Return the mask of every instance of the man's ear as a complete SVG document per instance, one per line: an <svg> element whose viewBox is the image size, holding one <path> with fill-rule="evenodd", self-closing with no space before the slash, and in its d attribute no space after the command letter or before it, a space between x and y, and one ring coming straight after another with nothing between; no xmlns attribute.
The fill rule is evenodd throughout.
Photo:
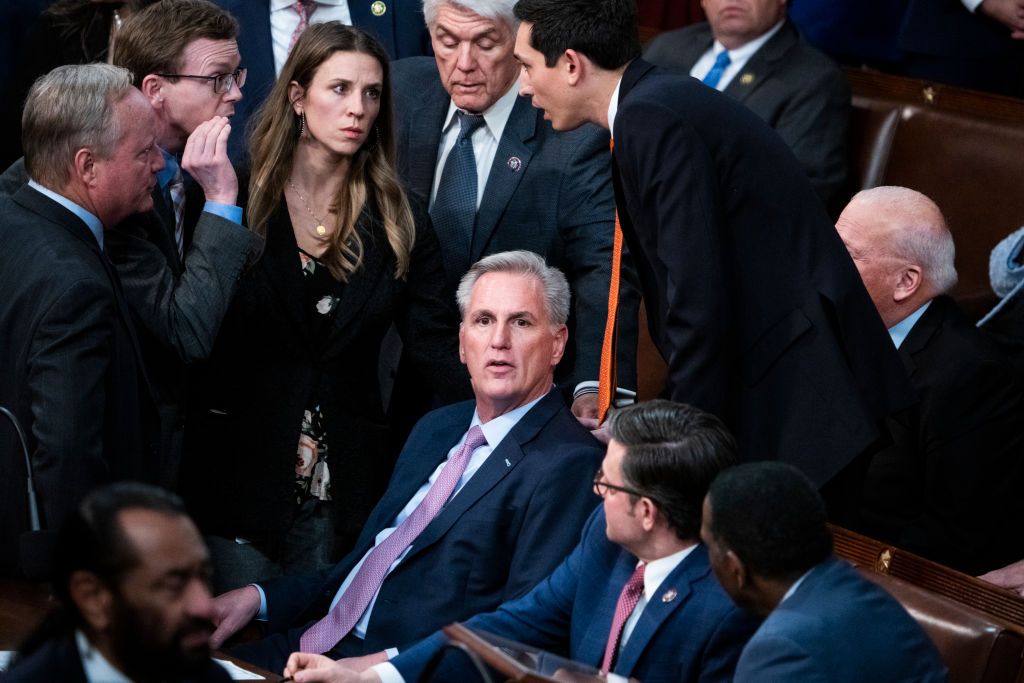
<svg viewBox="0 0 1024 683"><path fill-rule="evenodd" d="M95 156L92 150L88 147L77 150L73 157L73 163L72 174L79 180L88 186L91 186L95 180L96 174L95 162L96 162Z"/></svg>
<svg viewBox="0 0 1024 683"><path fill-rule="evenodd" d="M575 86L579 85L586 75L587 70L590 65L589 60L581 53L573 49L567 49L559 60L559 66L565 75L566 81L569 86Z"/></svg>
<svg viewBox="0 0 1024 683"><path fill-rule="evenodd" d="M92 572L81 570L72 573L69 579L69 592L71 599L90 628L97 632L101 632L109 629L112 619L112 607L113 597L109 588Z"/></svg>
<svg viewBox="0 0 1024 683"><path fill-rule="evenodd" d="M140 85L140 90L149 101L152 107L157 110L162 109L164 97L163 88L165 82L163 78L154 74L147 74Z"/></svg>
<svg viewBox="0 0 1024 683"><path fill-rule="evenodd" d="M914 296L923 284L924 279L921 267L915 264L906 264L900 271L893 294L893 297L896 302L900 303Z"/></svg>

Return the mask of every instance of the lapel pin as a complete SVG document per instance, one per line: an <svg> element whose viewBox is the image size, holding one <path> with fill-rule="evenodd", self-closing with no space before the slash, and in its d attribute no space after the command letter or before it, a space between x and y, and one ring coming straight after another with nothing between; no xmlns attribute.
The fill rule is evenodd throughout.
<svg viewBox="0 0 1024 683"><path fill-rule="evenodd" d="M506 465L506 467L511 467L512 465L508 458L505 458L504 461Z"/></svg>
<svg viewBox="0 0 1024 683"><path fill-rule="evenodd" d="M678 591L674 588L670 588L662 595L661 599L663 603L669 603L673 601L678 595Z"/></svg>
<svg viewBox="0 0 1024 683"><path fill-rule="evenodd" d="M748 72L741 75L740 82L744 85L749 85L753 82L755 77L754 74Z"/></svg>
<svg viewBox="0 0 1024 683"><path fill-rule="evenodd" d="M515 156L508 158L507 165L512 171L517 172L521 169L522 165L521 159Z"/></svg>
<svg viewBox="0 0 1024 683"><path fill-rule="evenodd" d="M372 3L370 8L373 15L377 17L384 15L387 9L386 3L380 0L376 0L376 1Z"/></svg>

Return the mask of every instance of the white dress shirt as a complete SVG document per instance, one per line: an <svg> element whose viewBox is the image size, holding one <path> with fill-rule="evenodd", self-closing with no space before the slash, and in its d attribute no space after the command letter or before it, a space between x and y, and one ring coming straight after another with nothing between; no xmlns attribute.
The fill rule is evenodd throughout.
<svg viewBox="0 0 1024 683"><path fill-rule="evenodd" d="M292 8L297 0L270 0L270 24L275 73L279 75L288 55L292 37L299 24L299 14ZM348 25L352 24L351 16L347 0L319 0L311 13L309 20L310 24L336 20Z"/></svg>
<svg viewBox="0 0 1024 683"><path fill-rule="evenodd" d="M976 11L982 0L961 0L963 5L972 13Z"/></svg>
<svg viewBox="0 0 1024 683"><path fill-rule="evenodd" d="M665 579L696 548L696 544L668 556L649 562L644 570L644 590L632 612L624 624L618 647L619 653L623 649L640 618L645 607L656 595Z"/></svg>
<svg viewBox="0 0 1024 683"><path fill-rule="evenodd" d="M779 22L765 33L753 40L735 49L729 50L730 64L725 70L716 87L717 90L722 91L726 88L736 75L740 73L750 58L783 26L784 20ZM711 70L719 54L727 49L716 39L711 47L706 51L690 70L689 74L699 80L703 80Z"/></svg>
<svg viewBox="0 0 1024 683"><path fill-rule="evenodd" d="M483 113L484 124L474 131L471 137L477 170L477 209L482 201L487 181L495 156L497 147L516 101L519 89L517 80L505 94ZM460 127L456 115L459 110L451 101L442 129L430 201L431 208L437 194L445 162L458 137Z"/></svg>
<svg viewBox="0 0 1024 683"><path fill-rule="evenodd" d="M92 645L81 631L76 630L75 639L86 680L90 683L133 683L117 669Z"/></svg>

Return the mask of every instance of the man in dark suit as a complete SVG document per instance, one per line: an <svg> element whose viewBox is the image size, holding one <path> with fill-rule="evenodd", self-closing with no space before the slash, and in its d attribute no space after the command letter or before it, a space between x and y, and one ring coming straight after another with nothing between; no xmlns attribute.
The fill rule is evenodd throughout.
<svg viewBox="0 0 1024 683"><path fill-rule="evenodd" d="M850 107L850 90L845 78L835 63L804 41L793 24L786 19L786 0L755 0L742 4L727 0L703 0L708 21L659 35L645 49L644 58L658 66L688 74L737 99L768 123L790 147L825 206L830 208L846 174L845 140Z"/></svg>
<svg viewBox="0 0 1024 683"><path fill-rule="evenodd" d="M259 614L267 620L271 637L235 649L237 656L274 671L282 668L289 653L296 650L353 657L408 645L446 624L492 608L529 590L567 555L597 500L585 491L601 458L601 446L571 415L552 385L553 371L565 348L569 293L565 277L529 251L494 254L476 264L460 283L460 354L471 375L476 400L430 412L414 429L398 461L386 492L371 514L353 551L332 569L318 576L280 578L226 593L216 599L217 645Z"/></svg>
<svg viewBox="0 0 1024 683"><path fill-rule="evenodd" d="M105 230L133 213L151 208L150 192L163 162L154 144L157 127L154 113L143 95L131 85L128 71L104 65L60 67L35 83L26 102L23 140L31 182L3 201L0 213L0 288L0 337L4 340L0 363L0 404L9 407L24 427L44 529L54 529L94 485L115 478L157 478L155 407L134 328L117 274L103 253ZM0 507L0 570L10 572L19 564L18 537L29 528L30 513L24 487L28 473L13 429L5 428L0 446Z"/></svg>
<svg viewBox="0 0 1024 683"><path fill-rule="evenodd" d="M569 320L571 344L555 378L574 395L576 415L594 413L602 336L606 322L614 217L607 132L590 125L570 133L556 134L527 98L518 96L518 65L512 52L515 36L514 0L497 2L430 0L423 4L435 56L397 61L393 66L395 103L399 127L398 144L399 171L408 189L427 200L441 244L449 293L470 265L486 254L529 248L566 273L573 291L573 309ZM460 133L466 115L479 124L466 138ZM451 199L464 188L472 197L463 207ZM624 388L635 386L626 368L620 374ZM457 171L461 162L474 172L464 181ZM466 162L459 155L464 148L469 154Z"/></svg>
<svg viewBox="0 0 1024 683"><path fill-rule="evenodd" d="M636 58L640 50L633 2L626 0L520 0L515 9L521 23L514 53L523 65L521 88L559 131L594 122L610 129L615 142L613 177L623 236L639 272L652 338L668 364L667 395L718 415L736 432L742 460L783 459L801 467L821 487L882 438L882 418L911 400L901 366L856 271L798 163L777 135L744 106L690 78L669 73ZM837 506L848 489L843 479L835 481Z"/></svg>
<svg viewBox="0 0 1024 683"><path fill-rule="evenodd" d="M738 683L771 681L890 682L916 681L936 683L947 680L946 670L932 641L901 605L880 587L860 575L858 571L844 561L832 557L832 540L823 504L810 481L796 469L781 463L762 462L743 465L724 472L712 483L704 503L701 537L707 546L713 572L736 603L766 617L741 654L733 679Z"/></svg>
<svg viewBox="0 0 1024 683"><path fill-rule="evenodd" d="M719 419L692 407L656 399L614 412L608 427L612 439L593 488L603 497L603 507L594 512L572 554L547 578L523 598L502 605L497 611L470 618L466 626L558 653L600 670L648 682L730 681L739 653L758 622L732 605L712 574L706 548L698 543L701 502L714 475L735 463L735 443ZM446 639L439 633L364 673L363 681L416 681ZM289 661L288 673L321 667L323 673L308 680L346 680L340 666L300 652ZM461 655L444 661L433 680L459 681L474 680Z"/></svg>
<svg viewBox="0 0 1024 683"><path fill-rule="evenodd" d="M232 138L229 150L233 159L241 160L247 157L247 140L250 121L270 91L285 61L296 36L309 24L335 20L364 29L378 38L393 59L429 54L429 40L424 26L420 0L301 0L213 0L240 22L239 43L248 71L246 98L238 105L234 120L239 135Z"/></svg>
<svg viewBox="0 0 1024 683"><path fill-rule="evenodd" d="M14 665L2 680L12 683L47 681L74 683L121 680L179 683L211 683L231 680L226 671L210 659L209 638L212 632L208 556L201 539L178 498L157 488L135 483L120 483L96 489L79 505L60 532L53 587L60 605L21 647Z"/></svg>
<svg viewBox="0 0 1024 683"><path fill-rule="evenodd" d="M839 217L836 228L851 253L916 390L919 402L909 415L891 421L895 443L873 457L864 486L863 519L854 525L857 530L970 574L979 574L1024 557L1024 542L1019 531L1024 483L1024 393L1009 360L996 345L967 318L946 293L955 285L954 244L938 206L922 194L902 187L879 187L857 194Z"/></svg>

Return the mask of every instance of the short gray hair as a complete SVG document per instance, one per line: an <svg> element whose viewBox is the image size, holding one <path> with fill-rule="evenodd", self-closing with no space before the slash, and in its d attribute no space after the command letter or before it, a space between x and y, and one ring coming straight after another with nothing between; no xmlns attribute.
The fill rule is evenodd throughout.
<svg viewBox="0 0 1024 683"><path fill-rule="evenodd" d="M496 253L482 259L472 266L462 278L457 289L456 298L460 313L464 319L467 312L473 287L482 276L491 273L503 273L521 275L533 278L541 284L544 290L546 311L552 324L559 326L566 324L569 312L571 297L569 286L564 274L556 268L547 265L541 257L531 251L519 250Z"/></svg>
<svg viewBox="0 0 1024 683"><path fill-rule="evenodd" d="M881 215L889 219L894 228L887 232L886 244L877 247L890 255L920 266L923 270L925 280L934 288L936 295L948 292L956 285L958 278L955 266L955 244L944 217L937 204L924 194L908 188L896 186L882 186L859 192L852 201L870 202Z"/></svg>
<svg viewBox="0 0 1024 683"><path fill-rule="evenodd" d="M70 180L73 157L79 149L90 148L100 157L109 157L120 135L119 122L114 114L114 106L133 89L131 73L126 69L106 64L93 64L60 66L35 81L27 97L22 117L22 142L27 170L31 178L54 189L63 188Z"/></svg>
<svg viewBox="0 0 1024 683"><path fill-rule="evenodd" d="M505 21L515 34L520 21L515 17L514 10L517 0L423 0L423 13L427 26L433 26L436 22L439 9L445 5L449 5L472 12L488 19Z"/></svg>

